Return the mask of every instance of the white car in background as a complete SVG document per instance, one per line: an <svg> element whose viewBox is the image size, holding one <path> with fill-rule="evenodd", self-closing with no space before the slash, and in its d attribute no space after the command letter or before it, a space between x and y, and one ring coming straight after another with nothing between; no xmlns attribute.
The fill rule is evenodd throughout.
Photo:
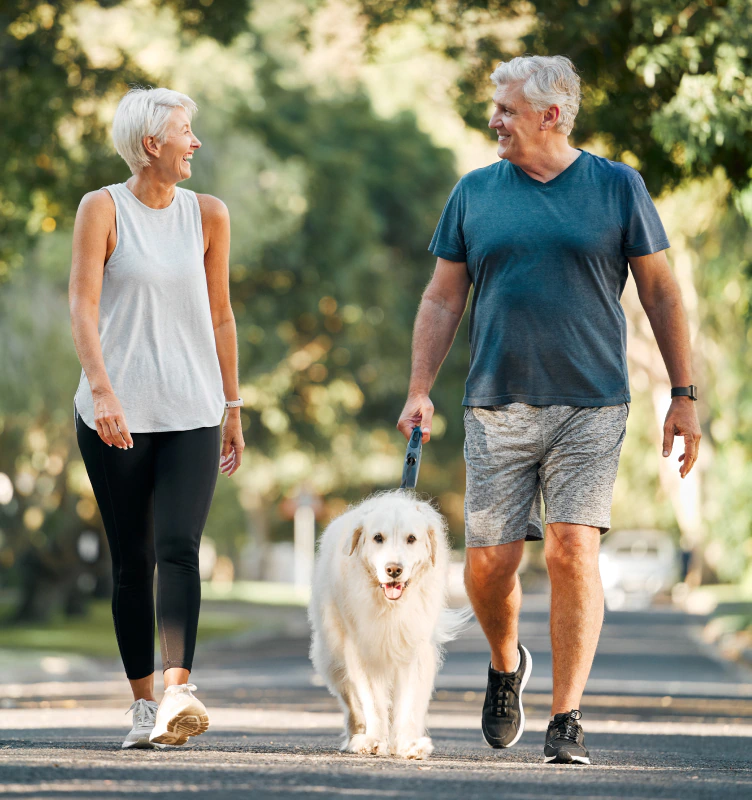
<svg viewBox="0 0 752 800"><path fill-rule="evenodd" d="M607 534L602 542L599 563L606 603L608 610L647 608L659 592L668 592L679 579L679 551L670 534L659 530L639 529L635 530L619 530Z"/></svg>

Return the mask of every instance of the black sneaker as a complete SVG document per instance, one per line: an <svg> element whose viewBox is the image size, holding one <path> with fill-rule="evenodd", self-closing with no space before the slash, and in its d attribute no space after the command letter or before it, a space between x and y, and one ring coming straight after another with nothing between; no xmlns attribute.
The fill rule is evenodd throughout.
<svg viewBox="0 0 752 800"><path fill-rule="evenodd" d="M572 709L570 712L556 714L548 727L544 752L546 762L569 764L573 763L590 764L589 752L584 745L584 733L579 722L582 716L581 711Z"/></svg>
<svg viewBox="0 0 752 800"><path fill-rule="evenodd" d="M524 730L525 718L521 697L530 675L532 667L532 660L530 654L524 646L518 644L520 655L520 663L516 672L506 673L494 670L489 663L487 691L482 713L482 732L487 743L494 748L509 748L518 741Z"/></svg>

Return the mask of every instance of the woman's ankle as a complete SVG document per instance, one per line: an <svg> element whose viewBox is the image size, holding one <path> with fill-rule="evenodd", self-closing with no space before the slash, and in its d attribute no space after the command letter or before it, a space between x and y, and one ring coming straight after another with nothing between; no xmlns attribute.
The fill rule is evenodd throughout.
<svg viewBox="0 0 752 800"><path fill-rule="evenodd" d="M154 675L152 674L139 679L129 681L135 702L141 699L148 701L156 702L154 694Z"/></svg>

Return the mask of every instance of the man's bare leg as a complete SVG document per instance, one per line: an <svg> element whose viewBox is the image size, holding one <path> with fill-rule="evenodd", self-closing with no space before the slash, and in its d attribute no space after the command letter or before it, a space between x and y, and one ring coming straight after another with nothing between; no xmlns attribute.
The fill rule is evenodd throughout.
<svg viewBox="0 0 752 800"><path fill-rule="evenodd" d="M550 618L553 664L553 697L551 715L579 708L594 657L604 617L604 597L598 562L600 538L600 529L592 527L565 523L552 523L547 526L545 538L545 554L551 585L551 609Z"/></svg>
<svg viewBox="0 0 752 800"><path fill-rule="evenodd" d="M521 588L517 572L523 554L524 539L502 545L487 547L471 547L466 549L465 585L477 619L491 647L491 660L493 669L504 672L514 671L518 661L518 621L522 598Z"/></svg>

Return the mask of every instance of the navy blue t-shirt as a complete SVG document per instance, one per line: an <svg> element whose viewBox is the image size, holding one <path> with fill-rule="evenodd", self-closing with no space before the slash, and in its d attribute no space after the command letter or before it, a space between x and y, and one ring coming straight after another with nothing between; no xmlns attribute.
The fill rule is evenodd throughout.
<svg viewBox="0 0 752 800"><path fill-rule="evenodd" d="M454 186L428 250L436 256L455 262L465 262L474 288L470 316L470 367L463 404L471 407L520 402L536 405L608 406L630 401L626 354L626 321L620 300L628 275L627 257L651 254L671 246L640 173L628 166L583 151L568 168L547 183L539 182L506 159L467 174Z"/></svg>

